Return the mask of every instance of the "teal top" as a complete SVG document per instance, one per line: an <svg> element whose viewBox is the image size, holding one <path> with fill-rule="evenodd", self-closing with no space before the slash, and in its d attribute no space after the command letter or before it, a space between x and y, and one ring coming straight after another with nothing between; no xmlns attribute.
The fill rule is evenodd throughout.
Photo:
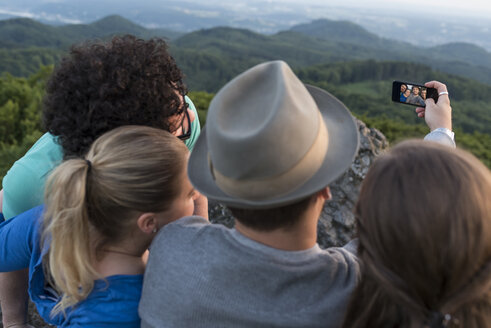
<svg viewBox="0 0 491 328"><path fill-rule="evenodd" d="M199 119L197 111L193 103L190 98L187 96L185 98L190 110L191 109L194 112L195 118L191 124L191 133L190 138L184 141L187 147L191 152L201 132L201 131Z"/></svg>
<svg viewBox="0 0 491 328"><path fill-rule="evenodd" d="M3 189L4 190L2 211L4 215L5 219L9 219L34 207L43 203L44 190L45 182L49 174L63 159L63 151L61 146L56 141L56 137L46 132L31 148L23 157L16 161L2 181Z"/></svg>
<svg viewBox="0 0 491 328"><path fill-rule="evenodd" d="M45 133L31 148L23 157L16 161L7 173L2 182L4 192L2 212L6 220L9 219L34 207L43 204L45 183L49 174L63 159L63 152L62 148L57 142L57 138L49 133ZM190 138L184 141L189 150L192 150L201 130L197 111L191 99L186 96L186 101L195 115L195 119L191 124L191 134Z"/></svg>

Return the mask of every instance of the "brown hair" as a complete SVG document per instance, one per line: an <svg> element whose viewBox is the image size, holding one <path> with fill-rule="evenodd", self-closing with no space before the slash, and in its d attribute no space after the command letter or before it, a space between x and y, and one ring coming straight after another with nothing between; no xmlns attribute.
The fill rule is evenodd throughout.
<svg viewBox="0 0 491 328"><path fill-rule="evenodd" d="M344 327L454 327L476 328L490 327L491 315L491 173L481 162L467 152L424 141L408 141L402 143L377 160L370 169L363 183L355 212L357 222L359 242L359 255L362 266L362 278L352 297L345 319ZM443 318L446 313L452 317Z"/></svg>
<svg viewBox="0 0 491 328"><path fill-rule="evenodd" d="M316 193L308 197L292 204L270 209L243 209L231 207L228 207L234 217L243 224L248 227L259 231L263 231L267 232L282 228L287 229L295 225L301 218L301 217L318 194Z"/></svg>
<svg viewBox="0 0 491 328"><path fill-rule="evenodd" d="M53 310L53 315L86 298L93 288L93 281L98 278L92 264L97 253L107 242L117 242L128 236L136 225L134 218L140 213L149 212L161 212L168 209L181 190L179 178L186 164L187 148L182 142L168 132L160 129L140 126L124 126L110 131L96 140L91 147L85 159L71 159L60 164L49 177L45 195L45 208L42 240L49 243L49 253L42 261L48 278L63 296L60 302Z"/></svg>

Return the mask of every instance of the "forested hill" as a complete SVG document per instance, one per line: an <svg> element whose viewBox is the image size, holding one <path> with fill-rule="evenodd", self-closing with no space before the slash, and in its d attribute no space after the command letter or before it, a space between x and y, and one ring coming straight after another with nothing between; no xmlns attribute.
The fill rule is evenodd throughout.
<svg viewBox="0 0 491 328"><path fill-rule="evenodd" d="M402 80L420 83L434 79L447 83L451 95L456 139L458 145L471 151L491 168L491 103L488 98L491 93L491 65L490 54L479 47L467 44L449 44L431 48L419 48L400 41L382 39L352 23L320 20L271 35L259 34L248 30L225 27L200 30L176 37L164 31L149 30L116 16L111 16L92 24L86 25L47 26L28 19L0 21L0 71L13 73L0 75L0 178L13 162L22 155L43 132L40 124L41 100L44 93L44 84L51 72L51 64L56 63L66 52L70 44L90 38L106 39L115 34L133 33L143 38L154 36L166 36L169 40L171 53L185 73L193 101L199 109L200 121L205 122L208 103L214 93L229 80L249 67L264 61L282 59L289 63L304 82L316 85L330 92L344 102L353 113L371 126L380 129L391 142L410 137L422 137L428 130L423 121L417 118L412 107L391 102L391 80Z"/></svg>
<svg viewBox="0 0 491 328"><path fill-rule="evenodd" d="M479 47L463 43L457 43L431 48L422 48L400 41L384 39L370 33L358 25L349 22L324 20L301 25L273 35L264 35L246 30L222 27L197 31L182 36L174 41L173 53L190 78L193 74L203 74L202 69L210 66L214 67L207 76L212 77L207 81L191 78L196 84L191 84L194 88L214 91L227 80L245 68L265 60L282 59L297 68L318 64L372 59L378 61L396 61L420 63L440 71L471 78L491 85L491 54Z"/></svg>
<svg viewBox="0 0 491 328"><path fill-rule="evenodd" d="M345 21L335 21L324 19L320 19L307 24L303 24L292 27L291 30L310 36L325 40L334 41L345 42L374 48L378 48L380 52L387 52L391 54L390 56L401 56L393 59L400 59L428 64L435 60L456 61L460 61L478 66L482 66L491 68L491 53L487 52L485 49L473 44L461 42L456 42L428 48L418 47L406 42L403 35L397 40L386 39L369 32L362 27L351 22Z"/></svg>
<svg viewBox="0 0 491 328"><path fill-rule="evenodd" d="M327 40L355 43L362 45L380 45L383 39L374 34L369 32L362 27L354 23L347 21L335 21L327 19L320 19L304 24L300 24L293 27L290 30L314 37Z"/></svg>
<svg viewBox="0 0 491 328"><path fill-rule="evenodd" d="M491 54L478 46L462 43L449 44L431 48L423 48L414 46L401 40L383 39L350 22L323 19L296 26L290 30L271 35L265 35L246 30L226 27L201 30L182 35L177 32L147 29L118 16L109 16L99 21L86 25L68 25L55 27L43 24L27 19L15 19L0 21L0 72L9 72L16 76L26 76L37 71L40 65L49 65L57 62L69 45L87 39L100 38L105 39L116 34L134 34L143 38L158 36L166 37L171 42L171 51L190 79L189 83L192 88L201 90L214 91L230 78L247 67L266 60L283 59L294 67L299 68L313 65L347 61L372 59L377 61L392 60L421 63L439 71L465 76L491 85Z"/></svg>
<svg viewBox="0 0 491 328"><path fill-rule="evenodd" d="M61 49L66 49L71 45L88 39L101 38L107 38L116 34L132 34L143 38L147 38L155 36L162 37L169 39L177 37L180 33L172 31L156 29L147 29L132 22L120 16L113 15L94 22L90 24L73 24L61 26L54 26L43 24L27 18L20 18L4 20L0 21L0 48L11 47L20 48L37 47Z"/></svg>

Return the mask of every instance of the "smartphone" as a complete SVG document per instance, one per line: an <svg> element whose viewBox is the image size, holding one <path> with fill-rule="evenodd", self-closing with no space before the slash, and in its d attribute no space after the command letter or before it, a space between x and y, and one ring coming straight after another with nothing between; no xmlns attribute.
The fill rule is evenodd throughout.
<svg viewBox="0 0 491 328"><path fill-rule="evenodd" d="M420 84L416 84L409 82L394 81L392 89L392 101L405 104L410 105L421 107L425 107L425 100L428 98L433 98L436 104L438 100L438 91L434 88L429 88L424 86Z"/></svg>

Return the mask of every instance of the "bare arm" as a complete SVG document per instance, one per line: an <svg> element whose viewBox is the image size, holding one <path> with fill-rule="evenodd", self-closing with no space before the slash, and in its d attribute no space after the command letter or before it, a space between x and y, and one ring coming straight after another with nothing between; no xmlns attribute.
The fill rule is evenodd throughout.
<svg viewBox="0 0 491 328"><path fill-rule="evenodd" d="M195 215L200 216L204 218L209 219L208 214L208 200L204 195L200 194L198 195L194 201L194 210L193 215Z"/></svg>
<svg viewBox="0 0 491 328"><path fill-rule="evenodd" d="M446 86L442 83L436 81L432 81L425 84L428 87L436 88L439 95L437 103L431 98L426 99L426 108L417 108L416 111L419 117L424 117L427 124L431 132L424 137L424 140L431 141L455 148L456 146L454 138L454 134L452 131L452 119L450 102Z"/></svg>
<svg viewBox="0 0 491 328"><path fill-rule="evenodd" d="M28 268L10 272L4 272L0 273L0 305L2 309L2 321L5 328L24 327L33 327L27 324L27 307L28 295L27 291L28 283Z"/></svg>

